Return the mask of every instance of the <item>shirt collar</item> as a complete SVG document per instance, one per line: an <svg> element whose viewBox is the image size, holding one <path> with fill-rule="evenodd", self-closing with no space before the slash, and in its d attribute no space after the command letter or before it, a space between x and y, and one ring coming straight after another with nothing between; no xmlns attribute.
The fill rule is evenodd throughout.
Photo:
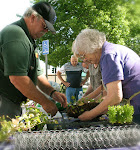
<svg viewBox="0 0 140 150"><path fill-rule="evenodd" d="M32 44L33 44L35 50L36 46L35 41L31 36L28 29L26 24L24 18L21 18L21 19L13 23L12 24L20 26L24 31Z"/></svg>

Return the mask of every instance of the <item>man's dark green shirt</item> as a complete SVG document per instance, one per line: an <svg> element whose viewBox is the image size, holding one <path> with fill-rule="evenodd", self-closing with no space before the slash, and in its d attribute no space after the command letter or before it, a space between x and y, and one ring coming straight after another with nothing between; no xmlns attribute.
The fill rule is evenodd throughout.
<svg viewBox="0 0 140 150"><path fill-rule="evenodd" d="M22 17L22 19L12 24L5 27L0 33L0 95L2 95L6 97L12 101L16 103L21 103L21 102L26 100L26 97L19 91L18 91L10 81L9 78L10 75L17 76L29 76L35 85L36 85L37 81L37 76L42 74L42 72L39 65L39 61L38 54L35 49L36 48L34 40L31 37L28 30L24 20Z"/></svg>

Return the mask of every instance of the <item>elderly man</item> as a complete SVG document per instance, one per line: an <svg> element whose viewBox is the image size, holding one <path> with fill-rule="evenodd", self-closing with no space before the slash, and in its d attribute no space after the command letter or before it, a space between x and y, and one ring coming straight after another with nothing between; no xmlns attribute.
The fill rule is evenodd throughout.
<svg viewBox="0 0 140 150"><path fill-rule="evenodd" d="M56 105L45 96L36 86L37 85L42 91L50 96L55 100L59 101L66 108L66 98L63 94L56 91L49 83L46 77L42 75L42 73L39 64L39 59L36 50L35 38L36 39L41 37L50 30L53 34L55 31L53 24L55 23L56 17L55 11L49 3L45 2L39 2L27 10L24 14L23 18L16 22L7 26L1 31L0 36L0 95L0 116L4 115L8 115L9 117L13 118L17 115L21 115L21 109L20 104L28 98L36 102L41 104L45 111L49 113L53 116L58 111Z"/></svg>
<svg viewBox="0 0 140 150"><path fill-rule="evenodd" d="M82 86L83 85L84 85L87 80L89 76L89 74L88 70L83 68L82 65L82 63L78 62L78 58L76 56L72 55L70 60L71 61L65 64L57 71L57 75L60 80L67 88L66 87L66 92L67 102L70 103L70 102L72 103L74 102L72 98L72 96L75 96L76 100L78 100L78 97L79 91L83 91ZM82 81L81 77L82 71L87 72L85 79ZM61 74L63 73L66 72L67 77L67 81L66 81L62 78Z"/></svg>
<svg viewBox="0 0 140 150"><path fill-rule="evenodd" d="M101 114L102 114L106 111L107 111L109 105L115 105L119 104L122 100L122 98L128 99L133 95L140 92L140 57L132 50L124 46L107 42L105 34L94 29L86 29L81 31L78 35L75 40L75 43L73 43L73 47L74 53L75 53L86 62L93 64L100 64L103 83L104 83L107 89L107 94L102 102L96 107L90 111L85 112L80 116L78 117L82 120L90 120ZM133 121L139 123L140 125L140 94L136 96L129 102L134 106L134 111Z"/></svg>

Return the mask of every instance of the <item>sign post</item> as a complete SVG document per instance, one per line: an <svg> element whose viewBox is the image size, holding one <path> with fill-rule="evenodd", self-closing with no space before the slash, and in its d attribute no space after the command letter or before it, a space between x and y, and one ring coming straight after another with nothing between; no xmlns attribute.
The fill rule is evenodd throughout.
<svg viewBox="0 0 140 150"><path fill-rule="evenodd" d="M48 77L48 73L47 70L48 66L47 68L48 64L47 61L48 63L47 54L49 54L49 40L45 40L43 41L42 42L42 51L43 49L42 54L45 55L45 59L46 73L46 77Z"/></svg>

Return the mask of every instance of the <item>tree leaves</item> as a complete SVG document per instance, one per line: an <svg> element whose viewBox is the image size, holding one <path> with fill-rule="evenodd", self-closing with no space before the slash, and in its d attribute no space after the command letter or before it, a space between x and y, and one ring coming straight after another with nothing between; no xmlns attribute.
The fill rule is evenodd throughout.
<svg viewBox="0 0 140 150"><path fill-rule="evenodd" d="M83 29L88 28L94 28L105 33L109 42L125 45L129 46L131 48L139 54L140 49L139 42L140 38L139 34L140 28L139 29L140 24L138 24L138 16L139 18L138 12L140 12L133 9L139 1L137 0L127 0L129 1L121 0L99 0L101 1L93 0L48 0L52 5L55 9L57 16L57 20L55 25L54 25L57 32L55 35L48 33L41 39L37 40L38 46L40 46L43 40L49 39L50 48L50 52L48 56L48 64L55 66L53 67L61 66L65 63L70 60L70 57L72 53L71 46L72 48L72 43L76 37L79 32ZM38 0L34 0L35 3Z"/></svg>

